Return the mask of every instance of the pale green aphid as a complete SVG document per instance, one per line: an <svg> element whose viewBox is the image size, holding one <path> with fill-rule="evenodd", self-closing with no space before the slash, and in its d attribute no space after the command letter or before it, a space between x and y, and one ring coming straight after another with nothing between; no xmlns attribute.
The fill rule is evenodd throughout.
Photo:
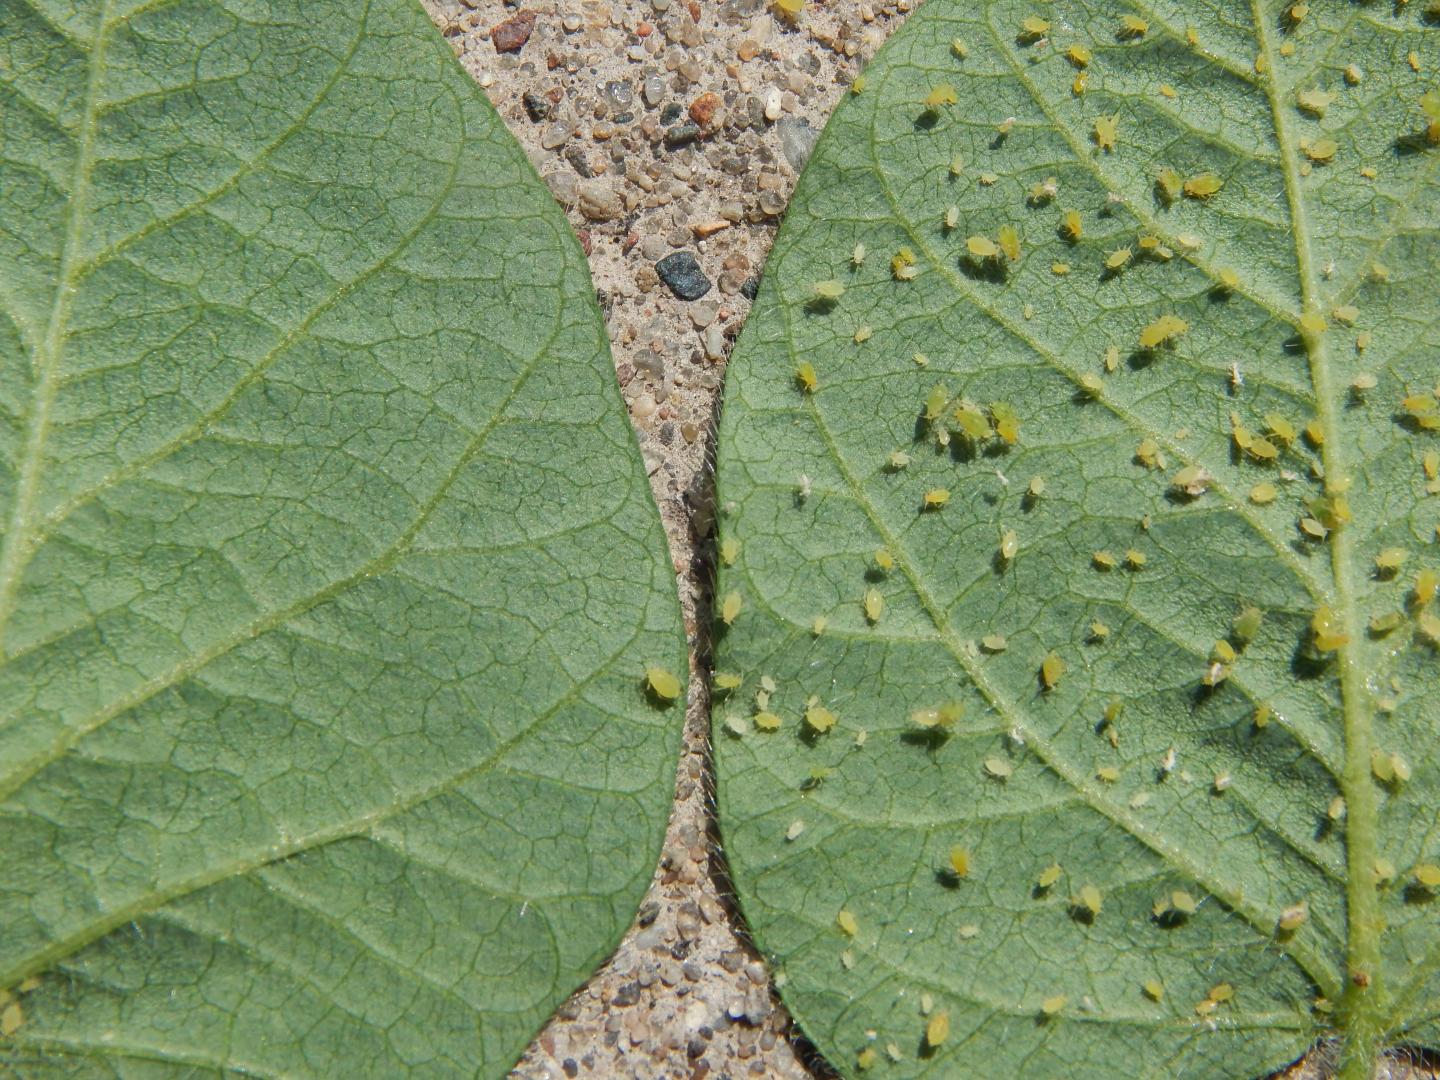
<svg viewBox="0 0 1440 1080"><path fill-rule="evenodd" d="M1013 774L1014 770L1012 765L1005 759L991 756L985 759L983 764L985 772L992 778L1003 781L1009 779Z"/></svg>
<svg viewBox="0 0 1440 1080"><path fill-rule="evenodd" d="M648 686L655 696L666 701L672 701L679 697L682 692L683 688L679 678L667 669L659 666L651 666L646 668L645 677Z"/></svg>
<svg viewBox="0 0 1440 1080"><path fill-rule="evenodd" d="M726 537L721 543L719 549L720 557L725 566L733 566L739 557L741 547L740 541L733 537Z"/></svg>
<svg viewBox="0 0 1440 1080"><path fill-rule="evenodd" d="M815 283L812 287L813 297L822 302L832 302L842 298L846 290L844 285L837 280L827 280Z"/></svg>

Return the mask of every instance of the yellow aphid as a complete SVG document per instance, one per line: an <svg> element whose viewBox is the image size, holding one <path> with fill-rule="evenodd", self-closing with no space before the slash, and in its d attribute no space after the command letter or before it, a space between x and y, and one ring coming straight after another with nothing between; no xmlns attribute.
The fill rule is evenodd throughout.
<svg viewBox="0 0 1440 1080"><path fill-rule="evenodd" d="M956 104L958 100L957 94L953 84L943 83L934 87L924 101L924 106L929 110L936 110L942 106Z"/></svg>
<svg viewBox="0 0 1440 1080"><path fill-rule="evenodd" d="M990 422L982 412L972 404L963 401L955 410L952 415L965 435L972 440L987 438L991 433Z"/></svg>
<svg viewBox="0 0 1440 1080"><path fill-rule="evenodd" d="M1102 895L1100 890L1092 884L1084 884L1074 899L1075 906L1088 911L1091 916L1096 916L1101 912L1103 905Z"/></svg>
<svg viewBox="0 0 1440 1080"><path fill-rule="evenodd" d="M1070 210L1063 215L1062 224L1062 231L1072 241L1078 241L1083 233L1083 223L1080 213L1075 210Z"/></svg>
<svg viewBox="0 0 1440 1080"><path fill-rule="evenodd" d="M998 239L999 247L1010 261L1015 261L1019 259L1021 251L1018 233L1014 226L1008 224L1001 227L998 232Z"/></svg>
<svg viewBox="0 0 1440 1080"><path fill-rule="evenodd" d="M742 676L734 673L715 672L712 680L713 686L717 689L729 691L738 688L743 682Z"/></svg>
<svg viewBox="0 0 1440 1080"><path fill-rule="evenodd" d="M1234 990L1232 985L1228 983L1223 982L1211 987L1207 995L1208 1000L1220 1004L1226 1003L1234 998Z"/></svg>
<svg viewBox="0 0 1440 1080"><path fill-rule="evenodd" d="M1130 569L1137 570L1145 566L1147 562L1147 556L1142 552L1136 549L1132 548L1126 550L1125 557L1126 564Z"/></svg>
<svg viewBox="0 0 1440 1080"><path fill-rule="evenodd" d="M1219 663L1229 664L1234 663L1237 657L1236 651L1230 643L1223 639L1218 639L1212 647L1211 654L1212 660Z"/></svg>
<svg viewBox="0 0 1440 1080"><path fill-rule="evenodd" d="M1031 498L1038 498L1043 495L1046 489L1046 482L1043 476L1032 476L1027 485L1027 495Z"/></svg>
<svg viewBox="0 0 1440 1080"><path fill-rule="evenodd" d="M1435 415L1440 409L1440 403L1433 394L1426 392L1408 395L1402 399L1401 406L1411 417L1420 418Z"/></svg>
<svg viewBox="0 0 1440 1080"><path fill-rule="evenodd" d="M772 732L778 730L781 725L781 718L774 713L766 710L761 710L754 715L753 722L756 729L765 732Z"/></svg>
<svg viewBox="0 0 1440 1080"><path fill-rule="evenodd" d="M1002 536L999 549L999 553L1002 560L1008 561L1012 560L1018 552L1018 535L1015 530L1007 530Z"/></svg>
<svg viewBox="0 0 1440 1080"><path fill-rule="evenodd" d="M926 421L933 422L942 416L949 398L948 392L942 384L936 384L930 391L926 397L923 416Z"/></svg>
<svg viewBox="0 0 1440 1080"><path fill-rule="evenodd" d="M1394 547L1384 549L1375 556L1375 563L1378 573L1384 576L1392 575L1402 567L1408 557L1408 550L1401 548Z"/></svg>
<svg viewBox="0 0 1440 1080"><path fill-rule="evenodd" d="M1003 402L993 402L989 408L994 423L996 433L1008 446L1017 443L1020 424L1019 418L1011 406Z"/></svg>
<svg viewBox="0 0 1440 1080"><path fill-rule="evenodd" d="M1296 430L1293 424L1278 413L1270 412L1265 415L1264 420L1271 434L1287 446L1291 444L1296 437Z"/></svg>
<svg viewBox="0 0 1440 1080"><path fill-rule="evenodd" d="M743 602L739 592L731 591L723 598L721 612L722 621L727 625L731 625L741 612Z"/></svg>
<svg viewBox="0 0 1440 1080"><path fill-rule="evenodd" d="M726 537L719 546L719 554L724 565L729 566L734 565L739 556L741 549L741 542L733 537Z"/></svg>
<svg viewBox="0 0 1440 1080"><path fill-rule="evenodd" d="M987 652L994 653L1004 652L1008 645L1008 640L1002 635L994 634L984 636L981 640L981 645Z"/></svg>
<svg viewBox="0 0 1440 1080"><path fill-rule="evenodd" d="M1042 871L1037 879L1037 887L1042 890L1047 890L1058 882L1063 873L1062 867L1055 862Z"/></svg>
<svg viewBox="0 0 1440 1080"><path fill-rule="evenodd" d="M1426 451L1422 460L1422 468L1425 478L1432 481L1440 478L1440 452L1432 449Z"/></svg>
<svg viewBox="0 0 1440 1080"><path fill-rule="evenodd" d="M1314 539L1320 540L1325 538L1329 531L1323 523L1312 517L1307 516L1300 519L1299 526L1302 532Z"/></svg>
<svg viewBox="0 0 1440 1080"><path fill-rule="evenodd" d="M1041 1012L1043 1016L1048 1017L1057 1015L1064 1009L1068 1002L1068 996L1061 994L1057 994L1044 999L1041 1004Z"/></svg>
<svg viewBox="0 0 1440 1080"><path fill-rule="evenodd" d="M867 1071L875 1066L878 1060L878 1055L876 1051L873 1047L867 1047L858 1052L856 1059L856 1066L861 1071Z"/></svg>
<svg viewBox="0 0 1440 1080"><path fill-rule="evenodd" d="M1105 264L1107 269L1116 270L1124 267L1131 261L1133 254L1132 248L1124 247L1108 253Z"/></svg>
<svg viewBox="0 0 1440 1080"><path fill-rule="evenodd" d="M857 242L852 250L850 261L853 267L859 268L864 264L867 253L867 248L863 243Z"/></svg>
<svg viewBox="0 0 1440 1080"><path fill-rule="evenodd" d="M811 630L812 634L817 637L822 636L828 625L828 619L824 615L816 616L812 623Z"/></svg>
<svg viewBox="0 0 1440 1080"><path fill-rule="evenodd" d="M1277 490L1274 484L1267 482L1261 482L1251 488L1248 496L1251 502L1257 505L1266 505L1274 501L1278 494Z"/></svg>
<svg viewBox="0 0 1440 1080"><path fill-rule="evenodd" d="M926 491L923 496L923 505L925 509L940 509L949 501L950 493L948 489L942 488L934 488Z"/></svg>
<svg viewBox="0 0 1440 1080"><path fill-rule="evenodd" d="M1105 370L1110 373L1115 372L1118 368L1120 360L1120 352L1117 346L1112 345L1107 348L1104 359Z"/></svg>
<svg viewBox="0 0 1440 1080"><path fill-rule="evenodd" d="M958 152L952 156L949 168L950 177L958 177L963 173L964 167L964 160L962 155Z"/></svg>
<svg viewBox="0 0 1440 1080"><path fill-rule="evenodd" d="M1148 22L1142 18L1133 14L1123 16L1117 36L1123 38L1139 38L1148 32Z"/></svg>
<svg viewBox="0 0 1440 1080"><path fill-rule="evenodd" d="M969 875L971 868L971 854L968 848L960 845L955 845L950 849L949 856L950 865L956 877L964 878Z"/></svg>
<svg viewBox="0 0 1440 1080"><path fill-rule="evenodd" d="M978 182L983 186L992 186L997 182L999 178L997 174L987 172L979 174L977 178Z"/></svg>
<svg viewBox="0 0 1440 1080"><path fill-rule="evenodd" d="M1065 56L1075 67L1082 69L1087 68L1093 58L1091 50L1083 44L1076 43L1070 46L1066 51Z"/></svg>
<svg viewBox="0 0 1440 1080"><path fill-rule="evenodd" d="M1420 72L1423 66L1419 54L1414 49L1408 52L1406 57L1408 66L1415 72Z"/></svg>
<svg viewBox="0 0 1440 1080"><path fill-rule="evenodd" d="M1174 88L1168 84L1161 84L1158 88L1160 95L1169 99L1174 99L1178 96L1178 92Z"/></svg>
<svg viewBox="0 0 1440 1080"><path fill-rule="evenodd" d="M836 923L838 927L846 936L855 937L858 933L859 926L856 917L847 909L843 909L836 915Z"/></svg>
<svg viewBox="0 0 1440 1080"><path fill-rule="evenodd" d="M1194 464L1184 467L1171 478L1171 487L1179 492L1192 497L1197 497L1206 491L1213 478L1210 473L1201 466Z"/></svg>
<svg viewBox="0 0 1440 1080"><path fill-rule="evenodd" d="M1052 690L1057 686L1067 669L1065 661L1055 653L1051 652L1043 659L1040 670L1040 675L1043 686L1047 691Z"/></svg>
<svg viewBox="0 0 1440 1080"><path fill-rule="evenodd" d="M1253 606L1247 606L1233 619L1232 626L1234 638L1243 645L1248 643L1254 639L1263 624L1264 614L1260 608Z"/></svg>
<svg viewBox="0 0 1440 1080"><path fill-rule="evenodd" d="M1117 564L1117 559L1111 552L1104 550L1098 550L1092 553L1092 561L1095 566L1102 570L1112 570Z"/></svg>
<svg viewBox="0 0 1440 1080"><path fill-rule="evenodd" d="M1318 336L1326 331L1327 327L1326 319L1317 311L1308 311L1302 315L1299 321L1300 328L1307 336Z"/></svg>
<svg viewBox="0 0 1440 1080"><path fill-rule="evenodd" d="M947 729L954 726L963 714L964 706L959 702L951 702L936 708L917 709L911 713L910 720L918 727L930 729Z"/></svg>
<svg viewBox="0 0 1440 1080"><path fill-rule="evenodd" d="M1323 117L1327 109L1336 99L1336 94L1315 89L1301 91L1297 95L1297 104L1300 109L1318 117Z"/></svg>
<svg viewBox="0 0 1440 1080"><path fill-rule="evenodd" d="M1363 72L1358 65L1352 63L1347 65L1343 72L1344 77L1347 85L1354 86L1358 85L1363 79Z"/></svg>
<svg viewBox="0 0 1440 1080"><path fill-rule="evenodd" d="M908 280L913 279L915 273L906 273L914 269L916 260L913 250L907 246L902 246L892 258L890 263L892 275L898 280Z"/></svg>
<svg viewBox="0 0 1440 1080"><path fill-rule="evenodd" d="M773 0L773 6L778 14L787 20L793 22L798 20L799 16L803 13L805 0Z"/></svg>
<svg viewBox="0 0 1440 1080"><path fill-rule="evenodd" d="M1095 620L1091 622L1089 640L1096 642L1102 642L1110 636L1111 631L1108 625L1098 620Z"/></svg>
<svg viewBox="0 0 1440 1080"><path fill-rule="evenodd" d="M1322 163L1332 160L1339 148L1338 144L1334 139L1323 138L1312 141L1302 141L1301 149L1311 161Z"/></svg>
<svg viewBox="0 0 1440 1080"><path fill-rule="evenodd" d="M1072 82L1072 94L1077 97L1083 96L1087 89L1088 85L1088 71L1079 71Z"/></svg>
<svg viewBox="0 0 1440 1080"><path fill-rule="evenodd" d="M651 692L657 697L668 701L672 701L679 697L682 692L683 687L678 677L667 669L657 666L651 666L646 668L645 674L646 682Z"/></svg>
<svg viewBox="0 0 1440 1080"><path fill-rule="evenodd" d="M1041 17L1032 15L1023 19L1021 25L1021 38L1028 41L1045 35L1049 30L1049 22Z"/></svg>
<svg viewBox="0 0 1440 1080"><path fill-rule="evenodd" d="M1013 773L1013 767L1007 760L997 757L988 757L983 763L985 772L994 779L1001 780L1007 780Z"/></svg>
<svg viewBox="0 0 1440 1080"><path fill-rule="evenodd" d="M1139 336L1140 348L1151 349L1170 341L1190 328L1188 322L1178 316L1166 314L1161 316L1142 329Z"/></svg>
<svg viewBox="0 0 1440 1080"><path fill-rule="evenodd" d="M813 704L807 707L804 717L806 723L815 733L825 733L832 729L837 722L838 718L834 713L823 706L818 704Z"/></svg>
<svg viewBox="0 0 1440 1080"><path fill-rule="evenodd" d="M862 605L866 620L873 624L879 621L884 611L884 597L877 589L871 588L864 595Z"/></svg>
<svg viewBox="0 0 1440 1080"><path fill-rule="evenodd" d="M1412 597L1416 607L1425 607L1434 599L1440 589L1440 577L1434 570L1424 569L1417 574L1412 593Z"/></svg>
<svg viewBox="0 0 1440 1080"><path fill-rule="evenodd" d="M856 329L853 335L853 339L856 344L862 344L873 336L873 331L870 326L865 325Z"/></svg>
<svg viewBox="0 0 1440 1080"><path fill-rule="evenodd" d="M1097 147L1103 151L1112 152L1116 149L1118 134L1118 116L1103 116L1096 119L1094 125L1094 137Z"/></svg>
<svg viewBox="0 0 1440 1080"><path fill-rule="evenodd" d="M1391 612L1373 615L1368 621L1368 628L1371 634L1377 636L1383 636L1392 632L1400 627L1404 621L1404 616L1399 612Z"/></svg>
<svg viewBox="0 0 1440 1080"><path fill-rule="evenodd" d="M1016 122L1016 118L1012 116L1001 121L997 126L997 133L1002 137L1008 135L1013 128Z"/></svg>
<svg viewBox="0 0 1440 1080"><path fill-rule="evenodd" d="M1106 783L1114 783L1118 781L1120 777L1120 770L1113 766L1103 766L1096 769L1096 774L1097 778Z"/></svg>
<svg viewBox="0 0 1440 1080"><path fill-rule="evenodd" d="M1154 439L1147 437L1138 444L1135 454L1136 459L1148 468L1157 469L1164 467L1164 460L1158 444Z"/></svg>
<svg viewBox="0 0 1440 1080"><path fill-rule="evenodd" d="M1213 173L1201 173L1186 180L1183 186L1184 194L1191 198L1198 199L1207 199L1218 193L1224 185L1224 181L1217 175Z"/></svg>
<svg viewBox="0 0 1440 1080"><path fill-rule="evenodd" d="M1280 454L1280 450L1266 438L1257 436L1250 443L1246 448L1247 452L1257 461L1270 462L1277 460Z"/></svg>
<svg viewBox="0 0 1440 1080"><path fill-rule="evenodd" d="M1440 866L1433 864L1428 863L1417 865L1412 872L1417 883L1428 889L1433 889L1440 886Z"/></svg>
<svg viewBox="0 0 1440 1080"><path fill-rule="evenodd" d="M1302 901L1283 909L1278 920L1278 926L1281 932L1291 932L1297 929L1308 920L1308 902Z"/></svg>
<svg viewBox="0 0 1440 1080"><path fill-rule="evenodd" d="M1164 987L1158 980L1150 979L1143 984L1143 990L1146 996L1157 1003L1164 999Z"/></svg>
<svg viewBox="0 0 1440 1080"><path fill-rule="evenodd" d="M950 205L946 210L942 218L942 228L948 232L956 228L959 223L960 212L958 206Z"/></svg>
<svg viewBox="0 0 1440 1080"><path fill-rule="evenodd" d="M1218 275L1218 280L1221 287L1228 291L1233 291L1239 286L1240 282L1239 274L1233 269L1229 268L1225 268L1220 271Z"/></svg>
<svg viewBox="0 0 1440 1080"><path fill-rule="evenodd" d="M1327 605L1321 605L1313 613L1310 625L1316 649L1322 652L1334 652L1350 641L1334 611Z"/></svg>
<svg viewBox="0 0 1440 1080"><path fill-rule="evenodd" d="M1351 385L1352 389L1357 392L1364 392L1375 388L1378 384L1378 378L1373 373L1367 372L1362 372L1352 380Z"/></svg>
<svg viewBox="0 0 1440 1080"><path fill-rule="evenodd" d="M814 392L819 384L816 372L812 364L808 361L800 364L796 370L795 377L796 381L805 392Z"/></svg>
<svg viewBox="0 0 1440 1080"><path fill-rule="evenodd" d="M987 236L975 235L968 238L966 242L967 249L972 256L983 259L993 259L1001 252L999 246Z"/></svg>
<svg viewBox="0 0 1440 1080"><path fill-rule="evenodd" d="M1199 41L1198 32L1192 27L1187 27L1185 34L1185 39L1188 45L1194 48L1199 46Z"/></svg>
<svg viewBox="0 0 1440 1080"><path fill-rule="evenodd" d="M927 1023L925 1035L927 1046L933 1049L940 1046L948 1037L950 1033L950 1018L947 1010L940 1010L930 1017Z"/></svg>
<svg viewBox="0 0 1440 1080"><path fill-rule="evenodd" d="M894 559L892 554L888 548L882 547L873 552L873 560L875 564L880 570L888 572L894 565Z"/></svg>
<svg viewBox="0 0 1440 1080"><path fill-rule="evenodd" d="M1166 167L1160 170L1156 178L1156 189L1163 201L1167 204L1173 203L1181 194L1183 187L1182 179L1174 169Z"/></svg>
<svg viewBox="0 0 1440 1080"><path fill-rule="evenodd" d="M910 462L909 455L900 450L894 450L887 456L887 468L894 471L902 470L907 467Z"/></svg>
<svg viewBox="0 0 1440 1080"><path fill-rule="evenodd" d="M815 283L812 287L813 296L820 302L833 302L843 296L845 292L845 286L837 280L828 280Z"/></svg>

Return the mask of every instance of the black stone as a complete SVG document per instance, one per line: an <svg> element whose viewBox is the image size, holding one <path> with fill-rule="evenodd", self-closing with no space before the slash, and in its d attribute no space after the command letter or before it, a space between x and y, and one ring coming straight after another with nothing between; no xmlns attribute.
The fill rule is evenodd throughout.
<svg viewBox="0 0 1440 1080"><path fill-rule="evenodd" d="M745 297L753 302L758 291L759 283L759 276L751 276L742 283L739 290Z"/></svg>
<svg viewBox="0 0 1440 1080"><path fill-rule="evenodd" d="M660 120L662 124L669 124L678 118L682 111L682 106L678 103L673 102L666 105L661 114Z"/></svg>
<svg viewBox="0 0 1440 1080"><path fill-rule="evenodd" d="M689 251L679 251L665 257L655 264L656 272L677 298L689 301L699 299L711 290L712 282L703 272L694 256Z"/></svg>
<svg viewBox="0 0 1440 1080"><path fill-rule="evenodd" d="M547 98L534 92L524 92L522 99L526 111L532 122L539 122L549 118L551 111L551 105Z"/></svg>

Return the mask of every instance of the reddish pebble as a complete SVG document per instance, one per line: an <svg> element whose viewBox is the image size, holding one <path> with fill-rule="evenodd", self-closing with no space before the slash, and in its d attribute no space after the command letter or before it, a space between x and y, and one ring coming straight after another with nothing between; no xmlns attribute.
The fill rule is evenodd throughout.
<svg viewBox="0 0 1440 1080"><path fill-rule="evenodd" d="M717 110L721 104L721 98L715 92L707 92L702 94L693 101L689 108L689 115L693 121L703 127L708 127L712 121Z"/></svg>
<svg viewBox="0 0 1440 1080"><path fill-rule="evenodd" d="M592 247L591 234L589 230L578 230L577 234L583 251L586 256L590 256Z"/></svg>
<svg viewBox="0 0 1440 1080"><path fill-rule="evenodd" d="M636 27L636 31L637 36L643 39L649 36L653 31L652 25L647 22L642 22Z"/></svg>
<svg viewBox="0 0 1440 1080"><path fill-rule="evenodd" d="M498 53L519 51L528 40L533 31L537 15L532 11L521 11L511 18L492 27L490 34L493 45Z"/></svg>

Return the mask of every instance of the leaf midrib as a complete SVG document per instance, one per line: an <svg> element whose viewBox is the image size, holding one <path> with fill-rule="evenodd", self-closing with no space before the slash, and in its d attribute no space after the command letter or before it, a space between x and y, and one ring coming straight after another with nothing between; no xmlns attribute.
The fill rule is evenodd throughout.
<svg viewBox="0 0 1440 1080"><path fill-rule="evenodd" d="M1340 686L1345 759L1341 788L1346 804L1345 840L1348 877L1346 888L1346 956L1345 1027L1364 1040L1381 1022L1379 899L1374 870L1377 851L1378 809L1371 777L1372 719L1366 706L1360 644L1363 640L1352 587L1354 572L1352 529L1343 523L1329 534L1335 609L1348 640L1338 650L1337 677ZM1324 317L1298 160L1298 141L1290 129L1290 112L1282 98L1276 52L1263 0L1251 0L1251 16L1266 70L1260 81L1271 107L1289 207L1302 307L1307 314ZM1323 441L1320 451L1327 493L1349 478L1344 436L1331 377L1326 333L1303 332ZM1373 1048L1361 1043L1358 1055L1368 1071ZM1353 976L1359 972L1369 976L1369 988L1357 986Z"/></svg>
<svg viewBox="0 0 1440 1080"><path fill-rule="evenodd" d="M112 0L101 0L90 57L77 148L66 211L67 219L58 278L40 354L32 358L37 378L26 428L25 448L11 516L0 554L0 655L4 655L5 635L15 605L18 582L32 542L33 508L37 493L71 299L74 293L83 237L83 219L87 213L94 154L94 136L109 37Z"/></svg>

